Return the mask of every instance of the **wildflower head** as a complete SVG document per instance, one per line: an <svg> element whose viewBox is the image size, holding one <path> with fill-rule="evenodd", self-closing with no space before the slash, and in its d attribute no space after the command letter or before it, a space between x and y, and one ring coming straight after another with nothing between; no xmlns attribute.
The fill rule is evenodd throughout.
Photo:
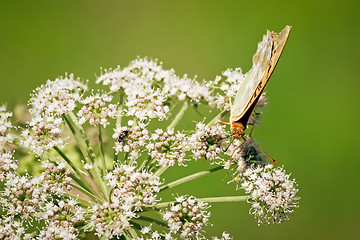
<svg viewBox="0 0 360 240"><path fill-rule="evenodd" d="M30 109L29 109L31 114L37 116L42 114L47 115L56 115L58 116L70 111L74 110L76 106L76 102L79 100L82 93L87 90L87 85L74 78L74 74L67 75L66 73L65 77L58 78L53 81L48 80L46 84L41 86L37 88L29 101Z"/></svg>
<svg viewBox="0 0 360 240"><path fill-rule="evenodd" d="M10 173L15 171L17 168L18 167L17 162L13 157L13 152L0 152L0 182L2 182L7 178L13 175L9 174Z"/></svg>
<svg viewBox="0 0 360 240"><path fill-rule="evenodd" d="M64 140L61 136L61 130L60 126L62 122L62 118L47 116L49 117L39 117L33 118L29 124L28 129L24 129L22 133L23 138L24 138L23 142L24 146L29 148L34 153L39 156L44 152L54 148L56 146L61 146L64 144Z"/></svg>
<svg viewBox="0 0 360 240"><path fill-rule="evenodd" d="M42 199L42 192L40 187L39 187L37 179L33 178L32 180L29 176L19 176L13 173L11 179L5 182L4 190L1 194L4 200L2 204L4 209L6 209L8 213L14 216L20 216L24 219L29 219L30 216L34 214L39 210Z"/></svg>
<svg viewBox="0 0 360 240"><path fill-rule="evenodd" d="M296 181L290 179L290 175L287 175L282 167L275 168L271 164L249 168L243 173L243 179L240 187L245 190L245 192L250 194L249 202L252 206L249 213L252 214L257 218L259 224L266 224L273 223L277 224L289 219L289 213L292 213L297 206L298 208L298 203L299 197L295 196L298 191Z"/></svg>
<svg viewBox="0 0 360 240"><path fill-rule="evenodd" d="M147 145L147 149L148 149L152 158L155 158L160 166L174 166L176 162L180 165L183 165L186 160L186 140L185 135L179 132L175 133L174 129L169 128L166 132L161 129L155 130L155 133L151 134L150 138L151 142Z"/></svg>
<svg viewBox="0 0 360 240"><path fill-rule="evenodd" d="M60 196L66 190L71 190L70 182L72 181L71 177L69 176L71 172L70 170L65 168L65 163L63 162L57 165L53 164L55 163L46 162L42 165L45 169L43 173L41 174L43 190L46 191L51 194L56 194Z"/></svg>
<svg viewBox="0 0 360 240"><path fill-rule="evenodd" d="M208 224L210 214L206 209L210 207L208 204L201 201L192 196L181 196L176 198L176 201L170 205L170 209L167 209L162 218L167 221L169 227L171 232L176 234L180 234L181 238L185 239L189 239L201 237L203 231L203 227Z"/></svg>
<svg viewBox="0 0 360 240"><path fill-rule="evenodd" d="M144 149L148 139L149 139L149 131L145 128L145 124L141 123L135 126L133 121L128 121L128 126L122 126L117 124L112 137L116 140L115 143L115 149L116 153L123 152L131 153L130 154L129 158L135 160L137 159L141 150Z"/></svg>
<svg viewBox="0 0 360 240"><path fill-rule="evenodd" d="M127 203L132 205L136 210L140 210L143 205L154 205L156 202L156 198L157 194L160 190L159 186L160 184L159 178L152 173L144 171L136 171L134 166L124 165L121 164L106 176L109 182L109 185L114 188L113 193L113 198L124 199L122 198L127 198Z"/></svg>
<svg viewBox="0 0 360 240"><path fill-rule="evenodd" d="M84 105L82 107L77 114L78 115L80 124L82 124L88 121L90 125L94 125L95 126L100 124L106 127L109 123L108 118L115 118L117 115L117 105L108 103L112 100L112 97L104 93L102 94L97 93L82 100L79 102Z"/></svg>
<svg viewBox="0 0 360 240"><path fill-rule="evenodd" d="M82 208L78 205L76 199L62 199L56 202L48 202L44 207L43 212L44 210L43 219L48 223L40 230L39 235L40 239L48 239L49 237L63 239L77 239L79 232L79 230L76 226L76 224L84 220L84 212Z"/></svg>
<svg viewBox="0 0 360 240"><path fill-rule="evenodd" d="M5 149L5 144L7 143L11 143L13 140L13 138L8 132L13 126L11 122L10 123L10 118L12 115L12 113L8 112L6 112L6 106L2 105L4 106L0 106L0 151L6 150Z"/></svg>
<svg viewBox="0 0 360 240"><path fill-rule="evenodd" d="M207 126L203 123L200 122L196 124L196 133L191 136L189 140L189 145L195 159L197 159L203 156L212 162L223 152L223 148L226 147L226 142L225 140L226 136L226 132L223 126L219 124L212 126Z"/></svg>
<svg viewBox="0 0 360 240"><path fill-rule="evenodd" d="M132 210L132 205L123 199L113 198L111 203L105 202L101 204L97 204L90 208L92 215L89 222L89 227L95 229L96 235L109 239L115 236L121 236L125 230L129 229L131 225L130 222L131 219L136 216Z"/></svg>

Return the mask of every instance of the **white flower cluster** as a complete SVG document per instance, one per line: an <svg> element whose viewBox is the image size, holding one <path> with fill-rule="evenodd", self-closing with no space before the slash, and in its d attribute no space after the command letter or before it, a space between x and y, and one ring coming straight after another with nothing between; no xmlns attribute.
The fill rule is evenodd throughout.
<svg viewBox="0 0 360 240"><path fill-rule="evenodd" d="M223 125L218 124L214 126L206 126L204 123L200 122L196 124L196 133L190 136L189 143L194 158L197 159L203 156L211 162L214 162L219 156L223 152L223 148L227 147L225 139L226 137L226 133L225 129Z"/></svg>
<svg viewBox="0 0 360 240"><path fill-rule="evenodd" d="M29 110L32 116L31 120L28 124L29 129L24 129L22 135L24 138L23 142L24 146L29 148L34 153L39 156L44 152L57 146L62 146L65 140L61 138L61 130L60 126L62 123L62 115L75 109L77 102L81 99L81 94L87 90L87 85L74 78L73 73L64 77L57 78L53 81L48 80L46 84L39 87L35 90L29 102L30 108Z"/></svg>
<svg viewBox="0 0 360 240"><path fill-rule="evenodd" d="M174 166L177 161L179 165L183 165L187 159L186 158L187 141L185 138L185 134L179 132L175 133L174 129L170 128L165 131L159 129L155 130L155 133L151 133L150 142L146 147L150 152L150 157L155 158L160 166Z"/></svg>
<svg viewBox="0 0 360 240"><path fill-rule="evenodd" d="M87 90L87 85L79 81L79 79L75 79L73 74L67 75L66 73L65 77L58 78L53 81L48 80L46 84L41 86L37 88L29 101L30 109L30 113L35 116L53 116L51 115L59 116L75 109L77 101L79 101L81 97L81 94Z"/></svg>
<svg viewBox="0 0 360 240"><path fill-rule="evenodd" d="M33 178L32 179L27 176L23 176L13 175L12 178L5 182L4 190L1 194L2 200L2 207L9 213L13 216L21 216L21 218L26 220L30 218L31 215L36 213L39 209L42 202L42 193L40 189L37 184L37 179Z"/></svg>
<svg viewBox="0 0 360 240"><path fill-rule="evenodd" d="M145 58L139 58L130 63L129 67L106 70L96 81L109 87L109 92L92 92L86 95L87 85L70 75L50 81L35 90L29 101L31 119L25 127L18 125L14 126L10 123L11 113L7 113L4 106L0 106L0 184L3 188L0 192L0 239L78 239L91 231L101 239L123 238L130 239L205 239L210 237L204 234L204 227L209 224L210 215L208 202L247 201L252 204L250 212L257 218L259 223L279 223L285 220L297 205L296 183L281 169L266 164L256 144L247 135L242 139L235 139L224 125L211 123L228 115L230 99L236 95L239 87L246 77L239 68L227 70L213 81L200 83L186 75L178 77L173 69L164 70L162 64ZM216 197L199 199L193 196L183 195L170 202L164 202L157 196L162 191L201 177L222 169L235 172L231 182L236 182L249 196ZM200 104L220 109L219 114L206 125L205 121L196 123L190 129L178 131L177 127L189 106L196 108ZM161 179L168 168L176 165L187 167L186 161L201 158L212 164L220 165L207 170L203 170L168 182ZM32 169L23 175L17 160L37 159L42 162L42 169ZM112 123L114 144L109 146L101 130ZM224 231L221 237L211 237L215 240L228 240L232 238ZM257 123L260 112L255 112L250 120L253 124ZM94 142L89 135L89 124L94 135L100 136ZM265 106L265 99L261 97L257 107ZM162 121L171 114L178 110L170 121ZM113 154L114 162L108 163ZM37 155L26 155L29 151Z"/></svg>
<svg viewBox="0 0 360 240"><path fill-rule="evenodd" d="M148 139L150 138L148 129L146 129L146 125L142 123L134 126L134 121L129 121L127 126L121 126L119 123L114 130L113 139L116 139L115 145L115 149L116 153L123 152L130 153L129 159L135 160L139 157L139 153L143 147L144 149Z"/></svg>
<svg viewBox="0 0 360 240"><path fill-rule="evenodd" d="M185 100L187 98L192 101L198 102L202 99L209 101L211 98L211 92L204 84L200 84L194 79L189 79L186 75L182 78L176 76L174 70L164 70L161 64L146 58L138 59L131 62L129 66L121 70L119 67L114 70L110 69L103 74L97 79L97 83L101 83L109 86L111 92L117 92L121 90L126 96L126 100L125 104L127 108L127 116L135 116L140 119L155 118L164 119L167 115L169 111L169 103L171 99Z"/></svg>
<svg viewBox="0 0 360 240"><path fill-rule="evenodd" d="M134 166L125 165L121 164L106 176L106 178L109 182L109 185L114 188L112 193L115 198L126 198L128 203L132 203L136 210L141 210L143 205L151 206L156 203L156 197L158 192L160 191L159 186L161 184L159 178L152 173L144 171L140 172L136 170Z"/></svg>
<svg viewBox="0 0 360 240"><path fill-rule="evenodd" d="M112 203L105 202L101 204L97 204L93 206L90 210L92 214L90 218L89 225L90 228L95 230L97 236L102 237L106 239L110 239L115 236L121 236L125 231L131 227L130 220L137 216L132 210L133 205L126 200L128 199L112 197Z"/></svg>
<svg viewBox="0 0 360 240"><path fill-rule="evenodd" d="M194 237L198 238L202 236L203 228L209 222L210 212L206 211L209 206L208 204L198 200L192 196L181 196L177 197L175 202L171 204L170 208L163 214L163 219L167 221L169 227L171 232L176 234L180 234L181 238L186 239L193 239Z"/></svg>
<svg viewBox="0 0 360 240"><path fill-rule="evenodd" d="M83 210L77 203L76 199L65 199L61 200L55 204L54 202L48 202L45 206L43 211L45 212L43 216L47 223L45 227L40 230L39 235L39 239L68 239L66 240L76 239L79 233L79 229L75 227L76 224L84 220L84 214Z"/></svg>
<svg viewBox="0 0 360 240"><path fill-rule="evenodd" d="M112 96L110 96L104 93L102 94L97 93L97 94L87 97L79 102L84 105L78 112L77 115L78 115L80 124L82 124L88 121L90 125L94 125L95 126L99 124L103 125L105 128L109 123L108 118L115 118L117 114L117 105L113 104L107 104L112 100Z"/></svg>
<svg viewBox="0 0 360 240"><path fill-rule="evenodd" d="M37 155L40 156L45 152L52 149L56 146L63 146L65 140L61 136L61 130L60 126L62 122L62 119L51 116L46 117L34 118L28 123L29 129L23 129L22 136L24 137L23 144L25 147L30 148L31 151Z"/></svg>
<svg viewBox="0 0 360 240"><path fill-rule="evenodd" d="M0 215L0 239L8 240L12 239L13 240L28 240L32 238L31 234L27 233L26 232L26 228L22 225L24 225L24 222L20 219L14 219L12 216Z"/></svg>
<svg viewBox="0 0 360 240"><path fill-rule="evenodd" d="M287 175L281 167L274 168L270 163L268 165L249 168L243 173L243 179L240 187L245 190L246 193L250 193L249 201L252 205L250 212L252 214L257 218L259 224L280 223L288 219L288 214L293 212L295 208L299 206L297 202L299 198L295 195L298 191L296 181L290 179L290 175Z"/></svg>
<svg viewBox="0 0 360 240"><path fill-rule="evenodd" d="M10 118L12 115L12 113L8 112L6 112L6 106L2 105L4 106L0 106L0 151L4 151L5 149L5 144L14 142L13 141L13 137L9 134L8 133L9 130L13 128L13 126L11 122L10 123Z"/></svg>
<svg viewBox="0 0 360 240"><path fill-rule="evenodd" d="M0 182L2 182L6 180L7 178L11 178L12 176L11 172L12 174L16 170L18 166L17 162L13 157L13 152L0 152Z"/></svg>
<svg viewBox="0 0 360 240"><path fill-rule="evenodd" d="M70 176L71 172L70 170L66 168L66 164L63 162L57 165L57 167L54 163L46 162L42 165L45 169L38 178L42 178L41 179L43 191L45 191L49 193L50 194L56 194L60 197L64 192L66 190L70 191L72 188L70 184L72 182L72 178Z"/></svg>

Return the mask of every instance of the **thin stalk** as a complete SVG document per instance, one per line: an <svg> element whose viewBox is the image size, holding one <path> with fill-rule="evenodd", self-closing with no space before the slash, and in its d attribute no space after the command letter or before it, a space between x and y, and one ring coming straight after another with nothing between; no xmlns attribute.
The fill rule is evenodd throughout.
<svg viewBox="0 0 360 240"><path fill-rule="evenodd" d="M107 175L106 174L106 162L104 152L104 150L102 138L102 133L101 126L99 123L99 138L100 150L100 154L102 159L103 169L103 176Z"/></svg>
<svg viewBox="0 0 360 240"><path fill-rule="evenodd" d="M217 166L217 167L207 170L201 171L197 173L193 174L190 175L174 181L164 185L160 187L160 191L171 188L189 181L202 177L216 171L223 169L223 166Z"/></svg>
<svg viewBox="0 0 360 240"><path fill-rule="evenodd" d="M174 119L170 124L168 127L169 128L173 128L179 123L188 107L188 103L189 102L185 101L184 104Z"/></svg>
<svg viewBox="0 0 360 240"><path fill-rule="evenodd" d="M139 215L138 220L141 220L146 221L150 223L154 223L160 226L168 228L168 224L160 220L149 217L144 216L140 216Z"/></svg>
<svg viewBox="0 0 360 240"><path fill-rule="evenodd" d="M251 197L251 196L247 195L249 196L235 196L217 197L203 198L199 198L198 200L209 203L220 202L240 202L245 201Z"/></svg>
<svg viewBox="0 0 360 240"><path fill-rule="evenodd" d="M132 238L130 239L139 239L138 234L137 234L135 229L131 228L128 230L128 231Z"/></svg>
<svg viewBox="0 0 360 240"><path fill-rule="evenodd" d="M69 197L70 197L77 200L79 203L85 206L91 206L91 202L90 204L89 200L84 199L80 197L67 192L64 192L63 195Z"/></svg>
<svg viewBox="0 0 360 240"><path fill-rule="evenodd" d="M54 148L58 153L70 166L76 173L77 174L79 175L77 176L82 176L81 172L79 170L74 164L66 155L66 154L61 151L61 149L59 149L56 145Z"/></svg>
<svg viewBox="0 0 360 240"><path fill-rule="evenodd" d="M101 192L104 198L104 200L108 200L108 197L106 188L106 184L102 178L100 177L101 175L98 165L96 161L96 157L94 152L86 135L84 130L81 125L82 124L79 124L76 117L73 112L68 112L68 118L65 114L63 118L68 119L68 124L72 125L75 131L74 135L84 156L87 161L90 160L93 165L94 163L94 167L90 170L93 176L94 181L100 189Z"/></svg>
<svg viewBox="0 0 360 240"><path fill-rule="evenodd" d="M84 176L80 171L66 155L66 154L61 151L56 145L54 148L58 153L71 167L75 172L79 178L73 175L71 176L73 180L79 184L81 186L88 192L94 192L94 190L93 188L84 177Z"/></svg>
<svg viewBox="0 0 360 240"><path fill-rule="evenodd" d="M221 202L240 202L245 201L251 197L249 196L229 196L225 197L218 197L202 198L198 198L199 201L208 202L206 203ZM167 202L159 203L155 205L155 209L159 209L168 207L172 204L170 203L174 203L176 201L170 201L172 202Z"/></svg>
<svg viewBox="0 0 360 240"><path fill-rule="evenodd" d="M175 201L170 201L172 202L165 202L156 204L155 207L157 209L165 208L171 206L169 205Z"/></svg>
<svg viewBox="0 0 360 240"><path fill-rule="evenodd" d="M145 166L146 168L146 166L151 159L151 156L148 156L142 163L139 168L140 172Z"/></svg>
<svg viewBox="0 0 360 240"><path fill-rule="evenodd" d="M98 203L99 203L103 202L104 201L100 198L96 196L92 193L87 191L83 188L81 186L71 183L69 183L69 185L77 189L89 197L94 201Z"/></svg>
<svg viewBox="0 0 360 240"><path fill-rule="evenodd" d="M230 113L229 112L228 110L224 110L222 111L211 120L207 125L207 126L211 126L216 124L216 123Z"/></svg>
<svg viewBox="0 0 360 240"><path fill-rule="evenodd" d="M168 168L168 166L162 166L153 174L156 176L160 177L162 173L164 173Z"/></svg>

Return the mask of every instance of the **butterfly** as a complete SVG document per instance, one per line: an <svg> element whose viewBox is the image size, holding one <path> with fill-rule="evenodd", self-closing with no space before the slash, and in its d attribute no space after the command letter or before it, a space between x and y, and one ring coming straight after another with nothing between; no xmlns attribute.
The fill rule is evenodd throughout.
<svg viewBox="0 0 360 240"><path fill-rule="evenodd" d="M230 120L231 128L230 130L234 138L241 138L244 136L246 127L250 117L276 65L284 48L292 26L287 26L278 34L268 30L266 35L263 36L263 41L258 44L258 48L253 58L253 63L252 67L246 75L245 79L240 86L234 101L234 103L231 107Z"/></svg>
<svg viewBox="0 0 360 240"><path fill-rule="evenodd" d="M266 35L263 36L263 40L258 45L257 51L253 57L253 63L252 67L246 75L245 79L241 84L234 100L234 104L232 106L230 98L230 123L220 122L231 126L230 130L233 137L238 139L243 138L249 119L252 114L261 95L273 72L283 50L287 41L292 26L287 26L278 34L268 30Z"/></svg>

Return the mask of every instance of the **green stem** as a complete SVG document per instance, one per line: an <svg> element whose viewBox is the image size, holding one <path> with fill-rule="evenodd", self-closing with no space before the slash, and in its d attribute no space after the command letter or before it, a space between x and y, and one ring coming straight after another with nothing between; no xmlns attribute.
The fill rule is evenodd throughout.
<svg viewBox="0 0 360 240"><path fill-rule="evenodd" d="M218 197L202 198L198 198L197 200L209 203L216 202L240 202L245 201L251 197L252 196L228 196L226 197ZM165 202L156 204L155 207L157 209L165 208L170 206L172 202L173 203L176 201L172 201L170 202Z"/></svg>
<svg viewBox="0 0 360 240"><path fill-rule="evenodd" d="M100 203L104 201L100 198L96 196L91 192L86 191L85 189L78 185L71 183L69 183L69 185L77 189L89 197L94 201Z"/></svg>
<svg viewBox="0 0 360 240"><path fill-rule="evenodd" d="M171 203L174 203L174 201L170 201L172 202L165 202L156 204L155 207L157 210L163 208L169 207Z"/></svg>
<svg viewBox="0 0 360 240"><path fill-rule="evenodd" d="M224 110L222 111L211 120L207 125L207 126L211 126L216 124L218 121L222 119L229 114L229 111L228 110Z"/></svg>
<svg viewBox="0 0 360 240"><path fill-rule="evenodd" d="M164 222L150 217L143 216L139 216L138 220L141 220L146 221L150 223L155 223L159 225L160 226L168 228L166 227L168 227L167 223Z"/></svg>
<svg viewBox="0 0 360 240"><path fill-rule="evenodd" d="M247 195L249 196L235 196L217 197L203 198L199 198L198 200L209 203L218 202L238 202L245 201L251 197L251 196Z"/></svg>
<svg viewBox="0 0 360 240"><path fill-rule="evenodd" d="M82 176L81 172L79 170L74 164L66 155L66 154L61 151L61 149L59 149L56 145L54 148L59 154L71 167L76 173L78 176Z"/></svg>
<svg viewBox="0 0 360 240"><path fill-rule="evenodd" d="M188 103L189 102L185 101L184 104L174 119L170 124L168 127L169 128L175 128L175 126L179 123L188 107Z"/></svg>
<svg viewBox="0 0 360 240"><path fill-rule="evenodd" d="M153 174L156 176L160 177L162 173L164 173L168 168L168 166L162 166Z"/></svg>
<svg viewBox="0 0 360 240"><path fill-rule="evenodd" d="M150 160L151 160L151 156L148 156L142 163L139 168L140 172L144 167L146 167Z"/></svg>
<svg viewBox="0 0 360 240"><path fill-rule="evenodd" d="M96 157L94 152L86 135L85 132L80 123L78 123L77 119L73 112L68 112L67 115L63 115L74 135L85 159L89 164L93 164L95 166L90 170L91 172L91 176L93 180L100 189L101 193L106 201L108 201L107 191L106 188L106 184L100 176L101 176L101 174L96 161Z"/></svg>
<svg viewBox="0 0 360 240"><path fill-rule="evenodd" d="M104 152L104 150L102 138L102 133L101 126L99 123L99 138L100 150L100 154L102 159L103 169L103 176L107 175L106 174L106 162Z"/></svg>
<svg viewBox="0 0 360 240"><path fill-rule="evenodd" d="M89 200L84 199L78 196L76 196L70 193L66 192L64 192L63 195L77 200L77 202L86 207L91 206L91 202L90 204Z"/></svg>
<svg viewBox="0 0 360 240"><path fill-rule="evenodd" d="M198 172L198 173L193 174L182 178L169 183L164 185L161 188L160 186L160 191L171 188L189 181L202 177L216 171L223 169L223 166L217 166L217 167L207 170Z"/></svg>
<svg viewBox="0 0 360 240"><path fill-rule="evenodd" d="M56 145L54 148L58 153L71 167L75 172L79 178L75 177L77 176L73 174L70 175L75 182L76 182L89 193L94 192L94 190L93 188L84 177L84 173L83 175L80 171L66 155L66 154L61 151Z"/></svg>

